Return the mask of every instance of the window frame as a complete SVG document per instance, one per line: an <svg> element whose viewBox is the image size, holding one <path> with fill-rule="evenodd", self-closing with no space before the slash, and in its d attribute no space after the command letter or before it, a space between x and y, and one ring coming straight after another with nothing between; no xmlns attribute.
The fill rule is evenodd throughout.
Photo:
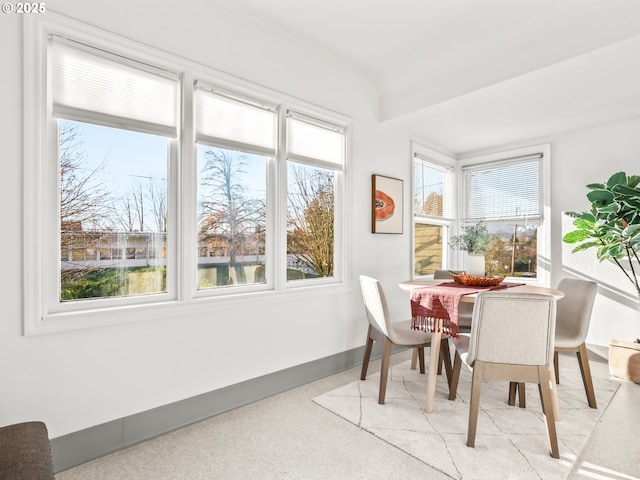
<svg viewBox="0 0 640 480"><path fill-rule="evenodd" d="M468 166L481 165L499 164L507 165L520 157L525 158L533 155L540 154L539 186L540 204L539 220L535 220L538 226L537 232L538 236L537 247L537 274L536 278L516 277L507 277L508 280L534 284L548 285L550 277L550 193L550 144L541 144L463 158L458 161L458 171L457 178L459 197L457 216L457 228L458 234L463 226L476 223L477 220L465 219L466 200L463 169ZM513 224L513 217L503 221L493 220L486 222L491 224L502 223ZM462 265L462 252L456 252L456 265Z"/></svg>
<svg viewBox="0 0 640 480"><path fill-rule="evenodd" d="M448 237L453 235L456 224L455 215L457 211L457 193L458 185L456 179L456 161L451 157L415 142L411 143L411 203L412 207L411 236L411 245L410 266L413 278L425 278L430 275L416 275L415 268L415 239L416 223L443 227L446 233L443 238L442 253L443 262L442 269L447 269L452 262L451 251L448 245ZM452 217L440 217L425 215L418 215L415 210L414 200L415 196L414 168L416 159L431 164L435 168L441 170L450 175L449 182L449 192L445 192L443 201L449 203L448 209Z"/></svg>
<svg viewBox="0 0 640 480"><path fill-rule="evenodd" d="M300 163L312 167L333 170L335 176L334 183L334 277L321 277L313 279L287 280L287 262L281 262L279 272L280 288L294 289L318 285L325 285L343 281L346 277L345 247L346 203L346 188L345 177L349 139L348 135L349 129L347 125L340 125L330 119L300 108L289 107L283 110L282 120L283 124L282 131L284 135L282 156L280 158L280 177L282 196L280 200L280 214L281 238L285 239L280 243L282 259L287 257L287 210L288 200L287 196L288 168L289 162ZM341 164L320 159L288 153L288 132L286 124L289 117L326 129L339 131L343 136L342 154L343 156Z"/></svg>
<svg viewBox="0 0 640 480"><path fill-rule="evenodd" d="M47 16L25 16L23 29L25 91L24 102L23 236L24 240L23 263L23 334L32 335L161 318L178 318L186 312L193 314L210 312L211 301L222 308L232 308L253 302L281 301L282 296L310 298L323 294L348 291L348 261L350 227L346 219L348 171L350 152L351 118L183 58L137 43L50 11ZM59 231L59 219L57 199L57 162L51 161L50 152L57 151L58 135L52 135L52 120L47 83L47 40L54 33L118 55L178 73L182 76L179 137L170 145L172 160L168 166L168 214L172 216L167 232L169 249L166 263L173 262L173 274L167 276L167 294L111 299L93 299L52 309L52 279L52 270L59 275L59 269L52 265L59 262L59 238L51 233ZM267 198L273 201L267 215L267 226L272 229L272 240L265 253L273 266L267 274L267 284L231 290L202 292L197 290L197 236L196 161L194 87L196 79L242 97L280 105L276 154L267 169ZM281 205L286 205L286 182L282 183L282 174L286 175L285 122L283 113L287 108L344 129L344 164L336 182L335 235L335 277L292 284L286 279L286 224L282 224Z"/></svg>
<svg viewBox="0 0 640 480"><path fill-rule="evenodd" d="M276 135L279 136L280 113L282 109L275 98L264 98L259 101L252 92L245 91L241 93L219 85L207 72L202 71L195 73L190 85L194 87L189 89L194 100L190 105L193 109L193 121L190 126L193 130L192 142L188 144L194 149L192 154L194 174L193 183L198 179L197 171L198 167L197 150L197 145L206 145L221 149L234 150L247 153L267 156L266 189L266 224L265 261L266 279L265 283L237 285L232 288L216 288L202 289L198 288L198 255L196 247L198 243L197 210L197 196L198 188L197 184L193 184L193 202L194 211L188 213L192 225L187 231L192 232L191 243L185 243L194 247L194 254L193 259L188 261L189 266L193 267L194 271L190 278L195 278L194 282L188 282L189 294L192 298L201 299L224 296L230 296L246 293L270 291L277 289L274 272L277 268L276 261L277 229L275 212L278 208L276 190L273 180L278 167L278 151L279 141L276 137L274 152L268 152L262 147L252 148L248 145L230 140L199 134L197 130L195 98L197 89L201 88L232 100L250 105L263 106L268 110L274 111L276 115Z"/></svg>

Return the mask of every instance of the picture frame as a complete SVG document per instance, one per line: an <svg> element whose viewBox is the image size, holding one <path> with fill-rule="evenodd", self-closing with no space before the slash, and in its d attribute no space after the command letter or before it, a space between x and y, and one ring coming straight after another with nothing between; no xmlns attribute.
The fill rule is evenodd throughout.
<svg viewBox="0 0 640 480"><path fill-rule="evenodd" d="M371 207L372 215L372 233L389 234L403 234L403 181L399 179L373 174L372 177L372 203Z"/></svg>

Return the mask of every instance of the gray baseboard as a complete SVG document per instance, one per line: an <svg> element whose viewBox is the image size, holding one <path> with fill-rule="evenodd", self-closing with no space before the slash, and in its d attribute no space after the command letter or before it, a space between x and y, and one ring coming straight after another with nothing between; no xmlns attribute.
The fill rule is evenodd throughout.
<svg viewBox="0 0 640 480"><path fill-rule="evenodd" d="M55 472L59 472L185 426L270 396L340 372L361 364L364 346L357 348L213 391L170 404L59 437L51 439L51 448ZM376 346L371 358L380 357L381 351Z"/></svg>

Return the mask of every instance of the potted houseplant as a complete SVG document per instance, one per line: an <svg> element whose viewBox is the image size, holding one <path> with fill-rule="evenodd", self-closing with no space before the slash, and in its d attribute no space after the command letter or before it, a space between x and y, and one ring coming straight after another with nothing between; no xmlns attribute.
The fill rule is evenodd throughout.
<svg viewBox="0 0 640 480"><path fill-rule="evenodd" d="M587 185L590 191L586 196L591 203L591 210L582 213L568 212L569 216L573 217L576 229L564 235L563 242L576 245L573 252L595 248L597 257L600 261L609 260L616 264L624 276L633 286L640 302L640 187L640 175L628 175L624 172L618 172L611 176L606 183L598 183ZM635 339L634 343L612 339L609 351L609 367L613 375L640 383L640 339Z"/></svg>
<svg viewBox="0 0 640 480"><path fill-rule="evenodd" d="M478 224L462 227L462 233L451 238L449 245L453 248L467 253L463 259L464 263L464 269L469 275L485 276L485 256L488 252L490 243L495 239L495 235L490 233L486 225L481 222L476 223Z"/></svg>

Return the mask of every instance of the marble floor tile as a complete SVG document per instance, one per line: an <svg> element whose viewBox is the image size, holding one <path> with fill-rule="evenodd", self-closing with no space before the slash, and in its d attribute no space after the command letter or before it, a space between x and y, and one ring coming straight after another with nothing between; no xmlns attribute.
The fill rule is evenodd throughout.
<svg viewBox="0 0 640 480"><path fill-rule="evenodd" d="M525 409L507 405L508 382L484 382L481 390L480 407L475 448L466 446L471 373L463 368L455 401L448 400L448 386L445 377L438 377L436 384L436 399L433 412L428 414L424 411L427 376L411 369L409 360L393 366L389 375L385 405L378 405L379 375L371 375L364 381L359 380L314 398L314 402L435 469L454 479L565 479L571 471L578 456L618 386L616 382L600 379L594 382L599 409L592 409L588 407L577 363L570 358L563 358L561 362L561 383L557 386L561 418L556 424L561 458L553 459L550 454L537 385L527 385Z"/></svg>

